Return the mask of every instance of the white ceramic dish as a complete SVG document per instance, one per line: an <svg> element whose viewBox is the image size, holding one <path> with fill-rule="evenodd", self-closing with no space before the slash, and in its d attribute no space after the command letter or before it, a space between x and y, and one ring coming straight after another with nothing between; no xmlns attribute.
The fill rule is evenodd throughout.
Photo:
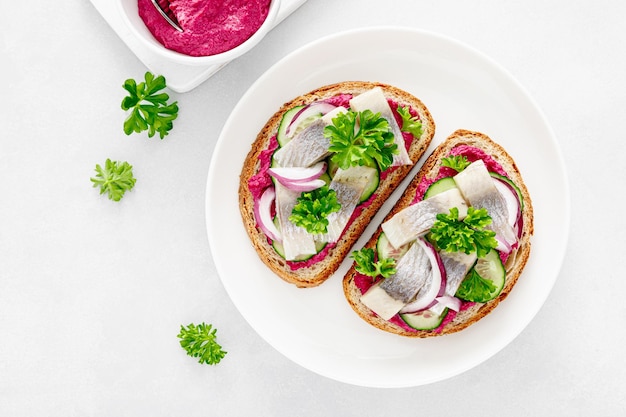
<svg viewBox="0 0 626 417"><path fill-rule="evenodd" d="M143 45L154 53L166 60L181 64L194 66L221 65L226 63L242 55L247 52L259 43L263 38L274 26L275 22L281 2L280 0L271 0L268 14L265 20L259 28L251 37L241 44L229 50L222 53L209 56L190 56L167 49L153 37L141 18L138 13L137 0L117 0L118 10L130 30Z"/></svg>
<svg viewBox="0 0 626 417"><path fill-rule="evenodd" d="M209 240L217 271L229 296L250 325L271 345L291 360L312 371L330 378L352 384L375 387L409 387L435 382L457 375L483 362L506 346L528 325L545 301L558 275L566 247L569 227L569 190L562 157L553 133L541 112L523 88L498 64L466 45L439 35L410 29L372 28L342 33L319 40L291 54L269 69L244 95L226 122L213 155L207 182L206 215ZM344 80L369 80L390 83L413 93L429 107L437 124L437 129L431 150L457 128L482 131L503 145L516 160L533 199L535 214L535 232L531 257L524 272L510 296L489 315L468 329L452 335L424 340L409 339L385 333L370 326L357 317L344 299L341 282L348 265L346 261L336 274L318 288L298 289L281 281L259 260L246 234L239 215L237 190L242 163L257 133L274 111L291 98L321 86ZM381 211L361 240L368 238L375 225L390 208L391 200Z"/></svg>
<svg viewBox="0 0 626 417"><path fill-rule="evenodd" d="M176 92L183 93L193 89L223 68L225 64L189 65L165 59L144 44L131 30L124 20L116 2L109 0L90 0L97 10L126 45L149 70L156 74L164 75L167 80L168 87ZM274 22L276 26L307 1L305 0L281 0L281 4Z"/></svg>

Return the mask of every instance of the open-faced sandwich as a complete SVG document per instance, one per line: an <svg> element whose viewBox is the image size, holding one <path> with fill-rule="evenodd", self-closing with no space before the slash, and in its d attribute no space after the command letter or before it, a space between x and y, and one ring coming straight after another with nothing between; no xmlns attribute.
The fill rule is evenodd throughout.
<svg viewBox="0 0 626 417"><path fill-rule="evenodd" d="M374 215L425 152L434 136L435 125L428 109L418 98L396 87L380 83L351 81L325 86L298 97L283 105L269 120L257 136L245 160L240 177L239 204L245 228L261 260L282 279L299 287L311 287L321 284L335 272Z"/></svg>
<svg viewBox="0 0 626 417"><path fill-rule="evenodd" d="M408 337L430 337L457 332L480 320L505 299L516 283L529 257L533 230L533 209L528 191L513 158L499 145L482 133L457 130L433 151L394 207L365 246L351 255L355 261L343 280L344 293L353 310L368 323L385 331Z"/></svg>

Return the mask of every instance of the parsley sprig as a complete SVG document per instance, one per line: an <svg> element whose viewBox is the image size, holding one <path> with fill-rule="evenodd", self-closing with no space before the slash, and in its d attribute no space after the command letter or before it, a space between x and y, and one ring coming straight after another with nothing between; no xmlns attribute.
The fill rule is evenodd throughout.
<svg viewBox="0 0 626 417"><path fill-rule="evenodd" d="M398 153L397 146L394 141L394 136L390 130L388 121L379 114L368 110L358 113L351 110L339 114L332 120L332 124L325 127L324 134L330 141L329 151L333 153L331 160L339 165L341 169L347 169L352 166L357 166L361 165L370 166L378 165L381 171L385 170L393 163L393 155Z"/></svg>
<svg viewBox="0 0 626 417"><path fill-rule="evenodd" d="M442 166L448 167L455 170L455 171L460 172L464 170L468 166L471 164L466 156L462 155L453 155L446 157L442 158Z"/></svg>
<svg viewBox="0 0 626 417"><path fill-rule="evenodd" d="M294 224L305 228L310 234L322 233L326 233L329 222L327 218L329 214L340 210L341 206L337 199L335 190L331 189L326 185L309 192L303 192L296 202L289 219Z"/></svg>
<svg viewBox="0 0 626 417"><path fill-rule="evenodd" d="M153 137L157 132L162 140L173 127L173 120L177 119L178 109L177 101L168 105L169 96L166 92L157 93L166 87L166 79L161 75L156 77L150 72L146 72L144 77L145 81L138 83L133 79L127 79L122 86L130 94L123 99L121 106L124 111L131 111L124 123L124 132L128 135L134 132L137 133L147 130L149 137Z"/></svg>
<svg viewBox="0 0 626 417"><path fill-rule="evenodd" d="M401 116L402 122L401 131L411 133L414 137L419 138L422 134L422 124L418 117L412 116L410 112L408 107L399 106L397 109L398 114Z"/></svg>
<svg viewBox="0 0 626 417"><path fill-rule="evenodd" d="M213 328L211 324L202 323L196 326L192 323L185 327L181 325L180 332L177 337L179 338L181 347L186 350L188 355L199 359L199 363L213 365L218 363L223 359L227 352L223 350L221 345L216 341L216 333L217 329Z"/></svg>
<svg viewBox="0 0 626 417"><path fill-rule="evenodd" d="M493 282L480 276L473 268L466 278L461 283L455 295L464 300L483 303L493 299L493 294L496 290L496 287Z"/></svg>
<svg viewBox="0 0 626 417"><path fill-rule="evenodd" d="M382 276L382 277L387 278L396 273L396 261L392 258L386 258L381 260L375 261L375 257L374 250L370 248L362 248L361 250L353 251L350 257L354 259L356 271L364 275L372 277Z"/></svg>
<svg viewBox="0 0 626 417"><path fill-rule="evenodd" d="M441 213L436 216L437 219L430 231L429 236L430 240L437 245L439 249L451 252L462 251L469 254L475 251L478 257L484 257L489 251L497 246L497 242L495 238L495 232L484 228L493 222L486 209L476 209L473 207L468 207L467 215L463 220L459 220L459 209L455 207L450 209L449 215Z"/></svg>
<svg viewBox="0 0 626 417"><path fill-rule="evenodd" d="M120 201L126 192L130 190L134 187L136 180L133 175L132 166L128 162L114 161L107 159L103 167L97 163L95 168L96 176L89 179L93 182L93 187L100 187L100 194L108 193L109 200Z"/></svg>

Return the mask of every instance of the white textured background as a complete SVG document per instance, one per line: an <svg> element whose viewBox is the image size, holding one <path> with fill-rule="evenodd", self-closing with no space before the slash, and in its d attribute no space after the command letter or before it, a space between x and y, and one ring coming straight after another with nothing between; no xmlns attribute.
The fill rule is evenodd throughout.
<svg viewBox="0 0 626 417"><path fill-rule="evenodd" d="M0 73L3 86L0 95L0 416L357 416L392 415L625 416L626 279L622 269L626 227L623 213L626 98L626 2L621 0L433 1L310 0L280 25L259 46L189 93L172 93L182 110L167 140L122 134L121 85L126 78L140 78L146 69L88 1L54 2L36 1L6 3L0 21ZM425 29L461 40L499 62L523 84L544 112L556 134L566 161L571 188L572 228L562 271L545 305L525 331L501 352L477 367L451 379L422 387L399 389L375 389L352 386L321 377L289 361L261 339L234 308L217 277L209 251L205 227L204 197L209 161L224 121L247 88L278 59L311 41L342 30L376 25L395 25ZM212 321L228 354L217 367L200 366L180 349L176 336L180 323ZM94 165L109 157L133 163L138 186L117 205L99 196L90 183Z"/></svg>

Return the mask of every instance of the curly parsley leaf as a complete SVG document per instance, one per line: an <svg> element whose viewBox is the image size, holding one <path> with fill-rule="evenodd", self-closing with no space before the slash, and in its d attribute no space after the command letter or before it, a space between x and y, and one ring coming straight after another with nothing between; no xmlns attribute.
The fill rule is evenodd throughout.
<svg viewBox="0 0 626 417"><path fill-rule="evenodd" d="M355 262L355 267L356 271L364 275L374 277L380 276L387 278L396 273L396 261L392 258L386 258L381 260L375 261L374 249L369 248L364 248L360 250L352 252L351 257Z"/></svg>
<svg viewBox="0 0 626 417"><path fill-rule="evenodd" d="M89 179L93 182L93 187L100 187L100 194L108 193L109 200L120 201L126 191L130 191L134 187L136 180L133 175L132 166L128 162L112 161L108 158L103 167L97 163L95 168L96 176Z"/></svg>
<svg viewBox="0 0 626 417"><path fill-rule="evenodd" d="M487 302L493 298L492 294L496 291L496 287L492 281L482 277L473 269L461 283L455 295L464 300L475 302Z"/></svg>
<svg viewBox="0 0 626 417"><path fill-rule="evenodd" d="M423 133L421 120L417 117L412 116L410 112L408 107L399 106L397 109L398 114L402 117L402 122L401 131L411 133L414 137L419 138Z"/></svg>
<svg viewBox="0 0 626 417"><path fill-rule="evenodd" d="M446 157L442 158L442 165L449 168L453 169L458 172L463 171L466 167L470 165L470 163L466 156L462 155L453 155Z"/></svg>
<svg viewBox="0 0 626 417"><path fill-rule="evenodd" d="M302 193L292 211L289 220L296 225L305 228L309 233L313 234L326 233L328 224L327 218L330 213L339 211L341 207L337 199L335 190L331 189L326 185L312 191Z"/></svg>
<svg viewBox="0 0 626 417"><path fill-rule="evenodd" d="M211 324L202 323L196 326L192 323L185 327L181 325L180 332L177 337L179 338L181 347L186 351L188 355L199 359L199 363L213 365L218 363L223 359L227 352L223 350L221 345L216 341L216 333L217 329L213 328Z"/></svg>
<svg viewBox="0 0 626 417"><path fill-rule="evenodd" d="M344 113L340 113L332 120L332 124L325 127L324 136L330 139L330 146L329 151L334 153L331 157L332 161L338 164L340 168L347 169L352 166L357 166L361 165L370 166L378 165L381 171L385 170L393 163L393 155L398 153L397 146L394 141L394 137L390 130L388 121L379 114L368 110L356 112L350 110Z"/></svg>
<svg viewBox="0 0 626 417"><path fill-rule="evenodd" d="M124 123L124 132L128 135L134 132L138 133L148 130L148 137L153 137L157 132L162 140L173 127L173 120L177 119L178 109L177 101L168 105L169 95L166 93L157 93L166 87L166 79L162 76L155 77L151 72L146 72L144 77L145 81L138 83L133 79L127 79L122 86L130 94L122 99L121 108L126 111L131 111Z"/></svg>
<svg viewBox="0 0 626 417"><path fill-rule="evenodd" d="M489 251L497 246L497 242L495 238L495 232L484 228L493 222L485 209L475 209L473 206L468 208L467 216L463 220L459 220L459 215L458 208L455 207L450 209L449 215L441 213L436 216L437 219L430 231L429 236L430 240L437 245L438 248L450 252L462 251L468 254L476 251L478 257L484 257Z"/></svg>

